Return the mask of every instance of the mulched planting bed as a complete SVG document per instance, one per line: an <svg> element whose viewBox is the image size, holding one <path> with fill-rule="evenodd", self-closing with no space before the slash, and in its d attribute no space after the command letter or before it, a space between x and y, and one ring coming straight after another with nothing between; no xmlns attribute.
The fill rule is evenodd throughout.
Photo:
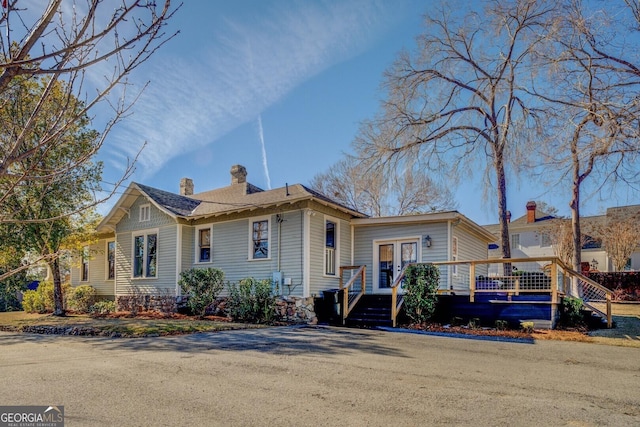
<svg viewBox="0 0 640 427"><path fill-rule="evenodd" d="M494 328L482 328L484 327L473 328L466 326L461 326L443 325L436 323L426 323L422 324L412 324L404 326L406 329L440 333L457 334L484 336L491 336L511 338L532 339L532 333L528 333L516 330L498 330Z"/></svg>

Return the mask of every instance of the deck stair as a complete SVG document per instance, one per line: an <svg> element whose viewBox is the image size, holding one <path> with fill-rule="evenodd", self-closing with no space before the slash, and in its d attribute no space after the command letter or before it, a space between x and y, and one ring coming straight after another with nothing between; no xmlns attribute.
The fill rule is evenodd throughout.
<svg viewBox="0 0 640 427"><path fill-rule="evenodd" d="M363 327L368 328L380 326L391 327L393 324L391 317L391 295L368 295L363 295L346 319L345 325L351 327Z"/></svg>

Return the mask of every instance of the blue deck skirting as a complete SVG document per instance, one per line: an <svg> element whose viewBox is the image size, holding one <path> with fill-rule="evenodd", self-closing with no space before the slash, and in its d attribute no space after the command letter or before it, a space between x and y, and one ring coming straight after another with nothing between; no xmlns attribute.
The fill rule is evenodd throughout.
<svg viewBox="0 0 640 427"><path fill-rule="evenodd" d="M474 303L469 301L469 296L453 295L439 295L434 319L442 323L451 323L454 317L461 318L465 323L472 319L480 319L480 323L484 326L494 326L496 320L503 320L508 322L511 327L519 327L522 320L535 319L549 321L551 326L555 324L557 309L556 305L551 303L551 295L529 294L513 295L509 302L506 294L494 293L476 294Z"/></svg>

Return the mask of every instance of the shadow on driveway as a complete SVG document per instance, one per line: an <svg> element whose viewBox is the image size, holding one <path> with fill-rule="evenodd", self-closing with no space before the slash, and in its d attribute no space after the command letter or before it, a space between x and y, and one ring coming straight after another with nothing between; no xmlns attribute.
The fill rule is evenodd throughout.
<svg viewBox="0 0 640 427"><path fill-rule="evenodd" d="M400 357L407 357L391 344L384 344L389 341L379 339L383 332L375 331L328 327L300 326L266 328L200 333L175 336L136 338L116 338L21 334L0 334L0 346L27 342L42 343L62 343L64 339L75 343L80 341L103 350L163 351L192 353L216 351L253 351L283 355L320 354L326 355L362 352Z"/></svg>

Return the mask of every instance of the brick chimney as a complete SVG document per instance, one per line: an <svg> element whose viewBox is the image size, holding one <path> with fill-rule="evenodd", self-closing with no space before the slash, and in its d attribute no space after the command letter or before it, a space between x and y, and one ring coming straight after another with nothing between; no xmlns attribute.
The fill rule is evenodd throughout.
<svg viewBox="0 0 640 427"><path fill-rule="evenodd" d="M536 220L536 209L537 205L536 205L535 201L530 201L526 203L527 215L527 223L534 223Z"/></svg>
<svg viewBox="0 0 640 427"><path fill-rule="evenodd" d="M182 178L180 182L180 195L187 196L193 195L194 191L194 184L192 179L188 178Z"/></svg>
<svg viewBox="0 0 640 427"><path fill-rule="evenodd" d="M238 184L245 183L246 181L247 172L245 167L241 165L233 165L230 172L231 174L231 184Z"/></svg>

